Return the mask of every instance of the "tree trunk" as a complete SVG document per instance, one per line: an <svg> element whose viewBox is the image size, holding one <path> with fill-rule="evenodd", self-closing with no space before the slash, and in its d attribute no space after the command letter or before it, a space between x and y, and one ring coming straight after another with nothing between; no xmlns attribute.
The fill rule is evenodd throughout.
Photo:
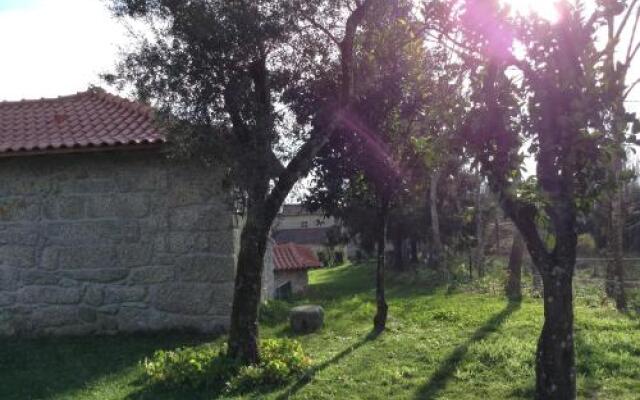
<svg viewBox="0 0 640 400"><path fill-rule="evenodd" d="M469 280L472 281L473 279L473 255L471 250L468 255L468 266Z"/></svg>
<svg viewBox="0 0 640 400"><path fill-rule="evenodd" d="M542 276L537 266L532 262L528 264L530 268L532 279L532 291L531 295L534 297L539 298L543 295L543 289Z"/></svg>
<svg viewBox="0 0 640 400"><path fill-rule="evenodd" d="M339 104L339 109L327 128L312 135L295 154L284 169L278 173L277 180L270 194L268 189L270 180L256 179L258 186L250 199L245 226L242 231L237 265L228 344L228 355L246 364L253 364L259 361L258 336L258 312L261 290L261 281L268 233L279 209L295 184L312 169L314 158L328 142L350 106L354 89L354 48L355 36L365 17L367 10L371 8L376 0L363 0L351 13L347 19L343 38L339 45L342 76ZM255 83L258 102L264 109L264 116L271 112L270 90L267 84L266 55L257 66ZM237 117L233 123L235 129L241 129L242 124ZM265 146L266 158L273 156L270 146ZM258 165L258 172L264 172ZM268 140L262 144L270 144Z"/></svg>
<svg viewBox="0 0 640 400"><path fill-rule="evenodd" d="M483 277L485 273L484 266L484 252L485 246L484 221L482 207L482 195L481 191L482 185L482 180L480 180L478 186L476 196L476 230L477 246L475 251L474 262L479 277Z"/></svg>
<svg viewBox="0 0 640 400"><path fill-rule="evenodd" d="M377 247L376 287L376 302L377 310L374 319L374 332L381 333L386 327L388 308L385 297L385 284L384 280L386 236L387 232L388 212L389 201L384 194L381 198L381 204L378 211Z"/></svg>
<svg viewBox="0 0 640 400"><path fill-rule="evenodd" d="M501 245L500 224L499 212L496 212L495 219L495 231L496 239L495 237L496 243L496 255L500 255Z"/></svg>
<svg viewBox="0 0 640 400"><path fill-rule="evenodd" d="M269 228L257 206L251 206L247 211L247 219L241 234L240 247L238 258L230 328L228 344L228 352L229 356L246 364L256 364L259 360L258 340L259 336L258 325L258 313L260 298L263 266L266 247L266 241Z"/></svg>
<svg viewBox="0 0 640 400"><path fill-rule="evenodd" d="M610 259L607 265L606 281L605 288L607 295L615 300L617 309L621 311L626 310L626 300L624 290L623 242L624 232L623 191L621 176L625 154L625 136L628 126L624 102L626 89L624 85L615 85L618 79L626 80L626 76L629 65L615 64L615 45L609 45L607 49L607 56L604 70L607 81L607 87L618 100L612 103L610 127L612 136L616 145L611 162L611 171L614 182L614 190L610 197L611 211L608 249ZM608 41L613 44L616 40L615 16L607 14Z"/></svg>
<svg viewBox="0 0 640 400"><path fill-rule="evenodd" d="M395 233L394 238L394 267L399 271L404 271L403 243L403 238L402 233L399 228Z"/></svg>
<svg viewBox="0 0 640 400"><path fill-rule="evenodd" d="M431 174L429 193L429 198L431 222L432 241L431 260L432 265L438 270L442 270L444 265L444 247L442 243L439 220L439 217L437 203L437 196L438 184L441 174L440 169L435 169Z"/></svg>
<svg viewBox="0 0 640 400"><path fill-rule="evenodd" d="M607 295L615 301L617 310L623 311L627 308L624 286L624 265L623 261L624 243L624 218L623 195L620 179L622 164L620 157L616 152L613 162L615 188L610 197L610 225L608 247L609 259L607 265L606 282L605 287Z"/></svg>
<svg viewBox="0 0 640 400"><path fill-rule="evenodd" d="M506 287L505 289L507 297L512 300L518 300L522 298L521 281L521 270L525 246L521 235L515 231L508 266L508 277Z"/></svg>
<svg viewBox="0 0 640 400"><path fill-rule="evenodd" d="M576 379L574 345L572 287L573 265L548 265L546 266L537 266L543 271L544 291L544 324L538 343L536 359L536 400L572 400L576 398Z"/></svg>
<svg viewBox="0 0 640 400"><path fill-rule="evenodd" d="M411 251L411 262L415 264L417 264L419 260L418 259L418 243L416 239L412 238L410 241Z"/></svg>

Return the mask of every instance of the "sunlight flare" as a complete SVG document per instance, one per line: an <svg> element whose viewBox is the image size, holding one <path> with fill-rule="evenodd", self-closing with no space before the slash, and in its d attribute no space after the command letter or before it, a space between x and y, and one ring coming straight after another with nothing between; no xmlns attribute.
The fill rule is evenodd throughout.
<svg viewBox="0 0 640 400"><path fill-rule="evenodd" d="M534 13L550 21L557 21L559 17L558 11L555 5L556 0L502 0L503 4L504 4L511 8L513 13L525 16Z"/></svg>

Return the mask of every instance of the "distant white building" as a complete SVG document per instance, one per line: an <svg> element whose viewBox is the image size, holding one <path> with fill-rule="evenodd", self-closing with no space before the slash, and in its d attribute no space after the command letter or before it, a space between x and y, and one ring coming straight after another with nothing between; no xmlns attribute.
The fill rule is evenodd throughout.
<svg viewBox="0 0 640 400"><path fill-rule="evenodd" d="M273 225L273 230L276 231L301 229L312 230L324 228L328 228L339 225L335 218L325 216L320 212L310 212L300 204L284 204Z"/></svg>
<svg viewBox="0 0 640 400"><path fill-rule="evenodd" d="M342 230L341 226L335 218L325 216L320 212L309 212L302 204L284 204L272 227L272 236L278 245L293 243L306 246L312 249L317 256L321 259L327 254L329 242L328 236L332 230L338 229ZM344 246L339 246L333 250L344 253Z"/></svg>

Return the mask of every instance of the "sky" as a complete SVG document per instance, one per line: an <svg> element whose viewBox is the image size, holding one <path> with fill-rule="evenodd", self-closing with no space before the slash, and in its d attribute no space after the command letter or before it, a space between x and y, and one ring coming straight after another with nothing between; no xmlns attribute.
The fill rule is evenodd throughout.
<svg viewBox="0 0 640 400"><path fill-rule="evenodd" d="M99 74L111 70L119 56L119 48L127 45L129 41L126 28L113 19L103 0L0 0L0 100L17 100L66 95L86 90L91 84L105 86L99 78Z"/></svg>
<svg viewBox="0 0 640 400"><path fill-rule="evenodd" d="M0 0L0 100L17 100L66 95L86 90L91 85L106 86L99 78L99 73L111 71L119 57L119 48L126 48L130 41L126 28L112 17L106 6L106 0ZM550 13L549 9L555 0L503 0L512 3L518 10L533 9L544 15ZM637 111L640 104L640 89L630 96L630 101L627 105L631 111Z"/></svg>

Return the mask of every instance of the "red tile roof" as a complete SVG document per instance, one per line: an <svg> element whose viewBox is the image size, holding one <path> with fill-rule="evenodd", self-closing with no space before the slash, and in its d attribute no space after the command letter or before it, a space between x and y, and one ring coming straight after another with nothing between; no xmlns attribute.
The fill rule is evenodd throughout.
<svg viewBox="0 0 640 400"><path fill-rule="evenodd" d="M275 271L305 270L309 269L322 267L323 265L311 249L305 246L292 243L288 243L274 246L273 254L274 256L274 267Z"/></svg>
<svg viewBox="0 0 640 400"><path fill-rule="evenodd" d="M117 146L138 145L162 143L166 140L154 124L153 111L149 106L112 95L100 89L92 89L73 95L51 99L25 100L14 102L0 102L0 151L3 155L62 151L66 150L112 148Z"/></svg>

